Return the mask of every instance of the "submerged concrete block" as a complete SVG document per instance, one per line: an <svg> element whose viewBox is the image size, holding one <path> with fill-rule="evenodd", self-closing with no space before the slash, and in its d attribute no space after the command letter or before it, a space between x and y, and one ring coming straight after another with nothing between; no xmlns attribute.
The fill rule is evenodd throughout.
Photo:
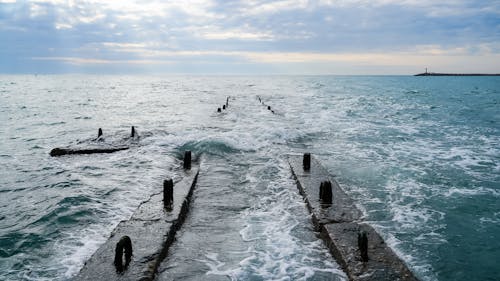
<svg viewBox="0 0 500 281"><path fill-rule="evenodd" d="M55 148L50 151L50 155L53 157L66 155L77 154L92 154L107 153L111 153L123 150L126 150L130 148L128 147L104 147L102 148L84 148L80 149L76 148Z"/></svg>

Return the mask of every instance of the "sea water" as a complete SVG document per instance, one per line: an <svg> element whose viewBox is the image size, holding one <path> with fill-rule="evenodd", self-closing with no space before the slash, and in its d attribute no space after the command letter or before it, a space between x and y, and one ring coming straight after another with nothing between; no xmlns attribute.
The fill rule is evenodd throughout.
<svg viewBox="0 0 500 281"><path fill-rule="evenodd" d="M200 163L200 176L188 217L160 268L158 280L346 280L345 276L314 230L310 216L293 180L286 160L287 155L310 152L321 161L363 212L365 220L374 227L421 280L499 280L500 226L500 77L326 76L156 76L20 75L0 77L0 280L68 280L78 272L83 264L106 239L120 220L128 219L140 203L159 191L166 176L180 180L182 152L191 149ZM129 150L103 155L77 155L54 158L49 156L51 148L99 146L104 144L131 146ZM128 137L133 124L141 138L133 141ZM104 141L96 141L98 127L104 130ZM228 97L230 107L217 113Z"/></svg>

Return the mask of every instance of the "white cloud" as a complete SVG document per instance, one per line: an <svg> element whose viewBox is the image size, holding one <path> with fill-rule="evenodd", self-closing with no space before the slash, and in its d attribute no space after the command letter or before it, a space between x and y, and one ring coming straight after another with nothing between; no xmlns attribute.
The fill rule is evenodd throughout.
<svg viewBox="0 0 500 281"><path fill-rule="evenodd" d="M70 29L74 27L70 24L66 23L55 23L55 27L57 30Z"/></svg>
<svg viewBox="0 0 500 281"><path fill-rule="evenodd" d="M243 1L242 7L240 9L241 12L248 15L254 15L271 14L280 12L288 10L307 9L310 5L309 0L282 0L280 1Z"/></svg>

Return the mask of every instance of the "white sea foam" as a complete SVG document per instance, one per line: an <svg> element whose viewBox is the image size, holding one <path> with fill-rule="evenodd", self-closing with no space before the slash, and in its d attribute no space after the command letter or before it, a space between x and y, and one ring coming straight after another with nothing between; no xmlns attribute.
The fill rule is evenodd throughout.
<svg viewBox="0 0 500 281"><path fill-rule="evenodd" d="M492 102L487 109L480 106L496 99L496 80L482 80L473 100L468 98L467 83L444 85L444 80L429 82L409 78L337 77L135 77L61 76L37 77L8 77L16 84L7 84L2 93L2 150L9 151L0 185L10 187L4 198L28 198L15 201L26 217L43 216L45 209L53 210L54 205L44 206L43 193L50 188L47 198L72 197L77 190L83 190L92 199L103 199L87 226L75 225L64 230L54 248L36 264L29 264L16 272L0 276L43 277L43 273L61 280L74 273L118 220L126 218L166 175L176 177L174 166L179 164L180 149L189 147L196 151L228 157L236 154L249 161L244 181L263 194L244 214L240 235L244 243L257 244L236 266L229 266L222 253L206 256L213 274L240 277L249 272L268 279L283 279L291 272L304 279L323 270L336 275L337 265L324 264L328 253L317 239L301 237L298 233L313 231L301 228L311 220L304 210L299 217L294 209L305 210L304 204L290 181L288 167L276 160L288 153L312 152L326 164L378 231L390 241L397 252L423 280L434 280L444 272L461 270L435 253L435 249L447 241L446 222L456 203L468 208L472 204L486 213L497 214L496 198L500 195L496 185L500 173L498 129L490 122L499 120ZM87 157L48 158L47 152L53 147L85 142L94 136L97 127L103 127L107 139L119 142L131 124L145 132L139 146L124 153L93 158ZM473 235L487 235L498 222L498 215L481 215L479 222L484 231ZM0 264L0 271L9 272L24 252L9 258L9 265ZM255 99L258 94L279 114L272 114ZM11 202L1 202L2 213L13 214ZM215 111L231 95L228 109L220 115ZM273 171L257 171L256 166L267 165L268 159L276 159L267 167ZM35 188L39 197L31 207L29 195ZM10 218L0 221L13 229L16 221ZM71 187L54 185L55 181L68 181ZM276 170L280 171L276 179L265 178ZM41 265L50 264L51 273L45 272ZM461 243L469 244L468 235L462 235ZM89 202L81 208L94 208ZM305 254L300 257L293 255L301 251ZM260 266L260 262L268 262L269 266Z"/></svg>

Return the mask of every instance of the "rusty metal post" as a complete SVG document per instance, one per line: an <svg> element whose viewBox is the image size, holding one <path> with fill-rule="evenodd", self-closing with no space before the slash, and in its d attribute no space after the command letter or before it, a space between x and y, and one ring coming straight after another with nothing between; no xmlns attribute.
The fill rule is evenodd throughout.
<svg viewBox="0 0 500 281"><path fill-rule="evenodd" d="M184 158L184 163L183 165L184 169L190 169L191 167L191 151L185 151Z"/></svg>
<svg viewBox="0 0 500 281"><path fill-rule="evenodd" d="M131 240L129 236L123 236L116 245L115 251L115 255L114 264L117 271L118 272L122 272L127 269L130 263L132 255L132 244ZM123 264L123 254L125 254L125 264Z"/></svg>
<svg viewBox="0 0 500 281"><path fill-rule="evenodd" d="M358 247L360 252L361 258L361 259L363 262L367 262L368 260L368 240L367 233L364 231L358 233Z"/></svg>
<svg viewBox="0 0 500 281"><path fill-rule="evenodd" d="M172 179L168 179L163 181L163 196L164 206L166 207L170 207L173 202L173 187L174 187Z"/></svg>
<svg viewBox="0 0 500 281"><path fill-rule="evenodd" d="M311 160L311 154L309 153L304 153L303 158L303 169L307 171L310 170Z"/></svg>
<svg viewBox="0 0 500 281"><path fill-rule="evenodd" d="M327 204L332 204L332 196L333 198L332 190L332 186L330 181L323 181L320 186L320 191L319 198L322 203Z"/></svg>

